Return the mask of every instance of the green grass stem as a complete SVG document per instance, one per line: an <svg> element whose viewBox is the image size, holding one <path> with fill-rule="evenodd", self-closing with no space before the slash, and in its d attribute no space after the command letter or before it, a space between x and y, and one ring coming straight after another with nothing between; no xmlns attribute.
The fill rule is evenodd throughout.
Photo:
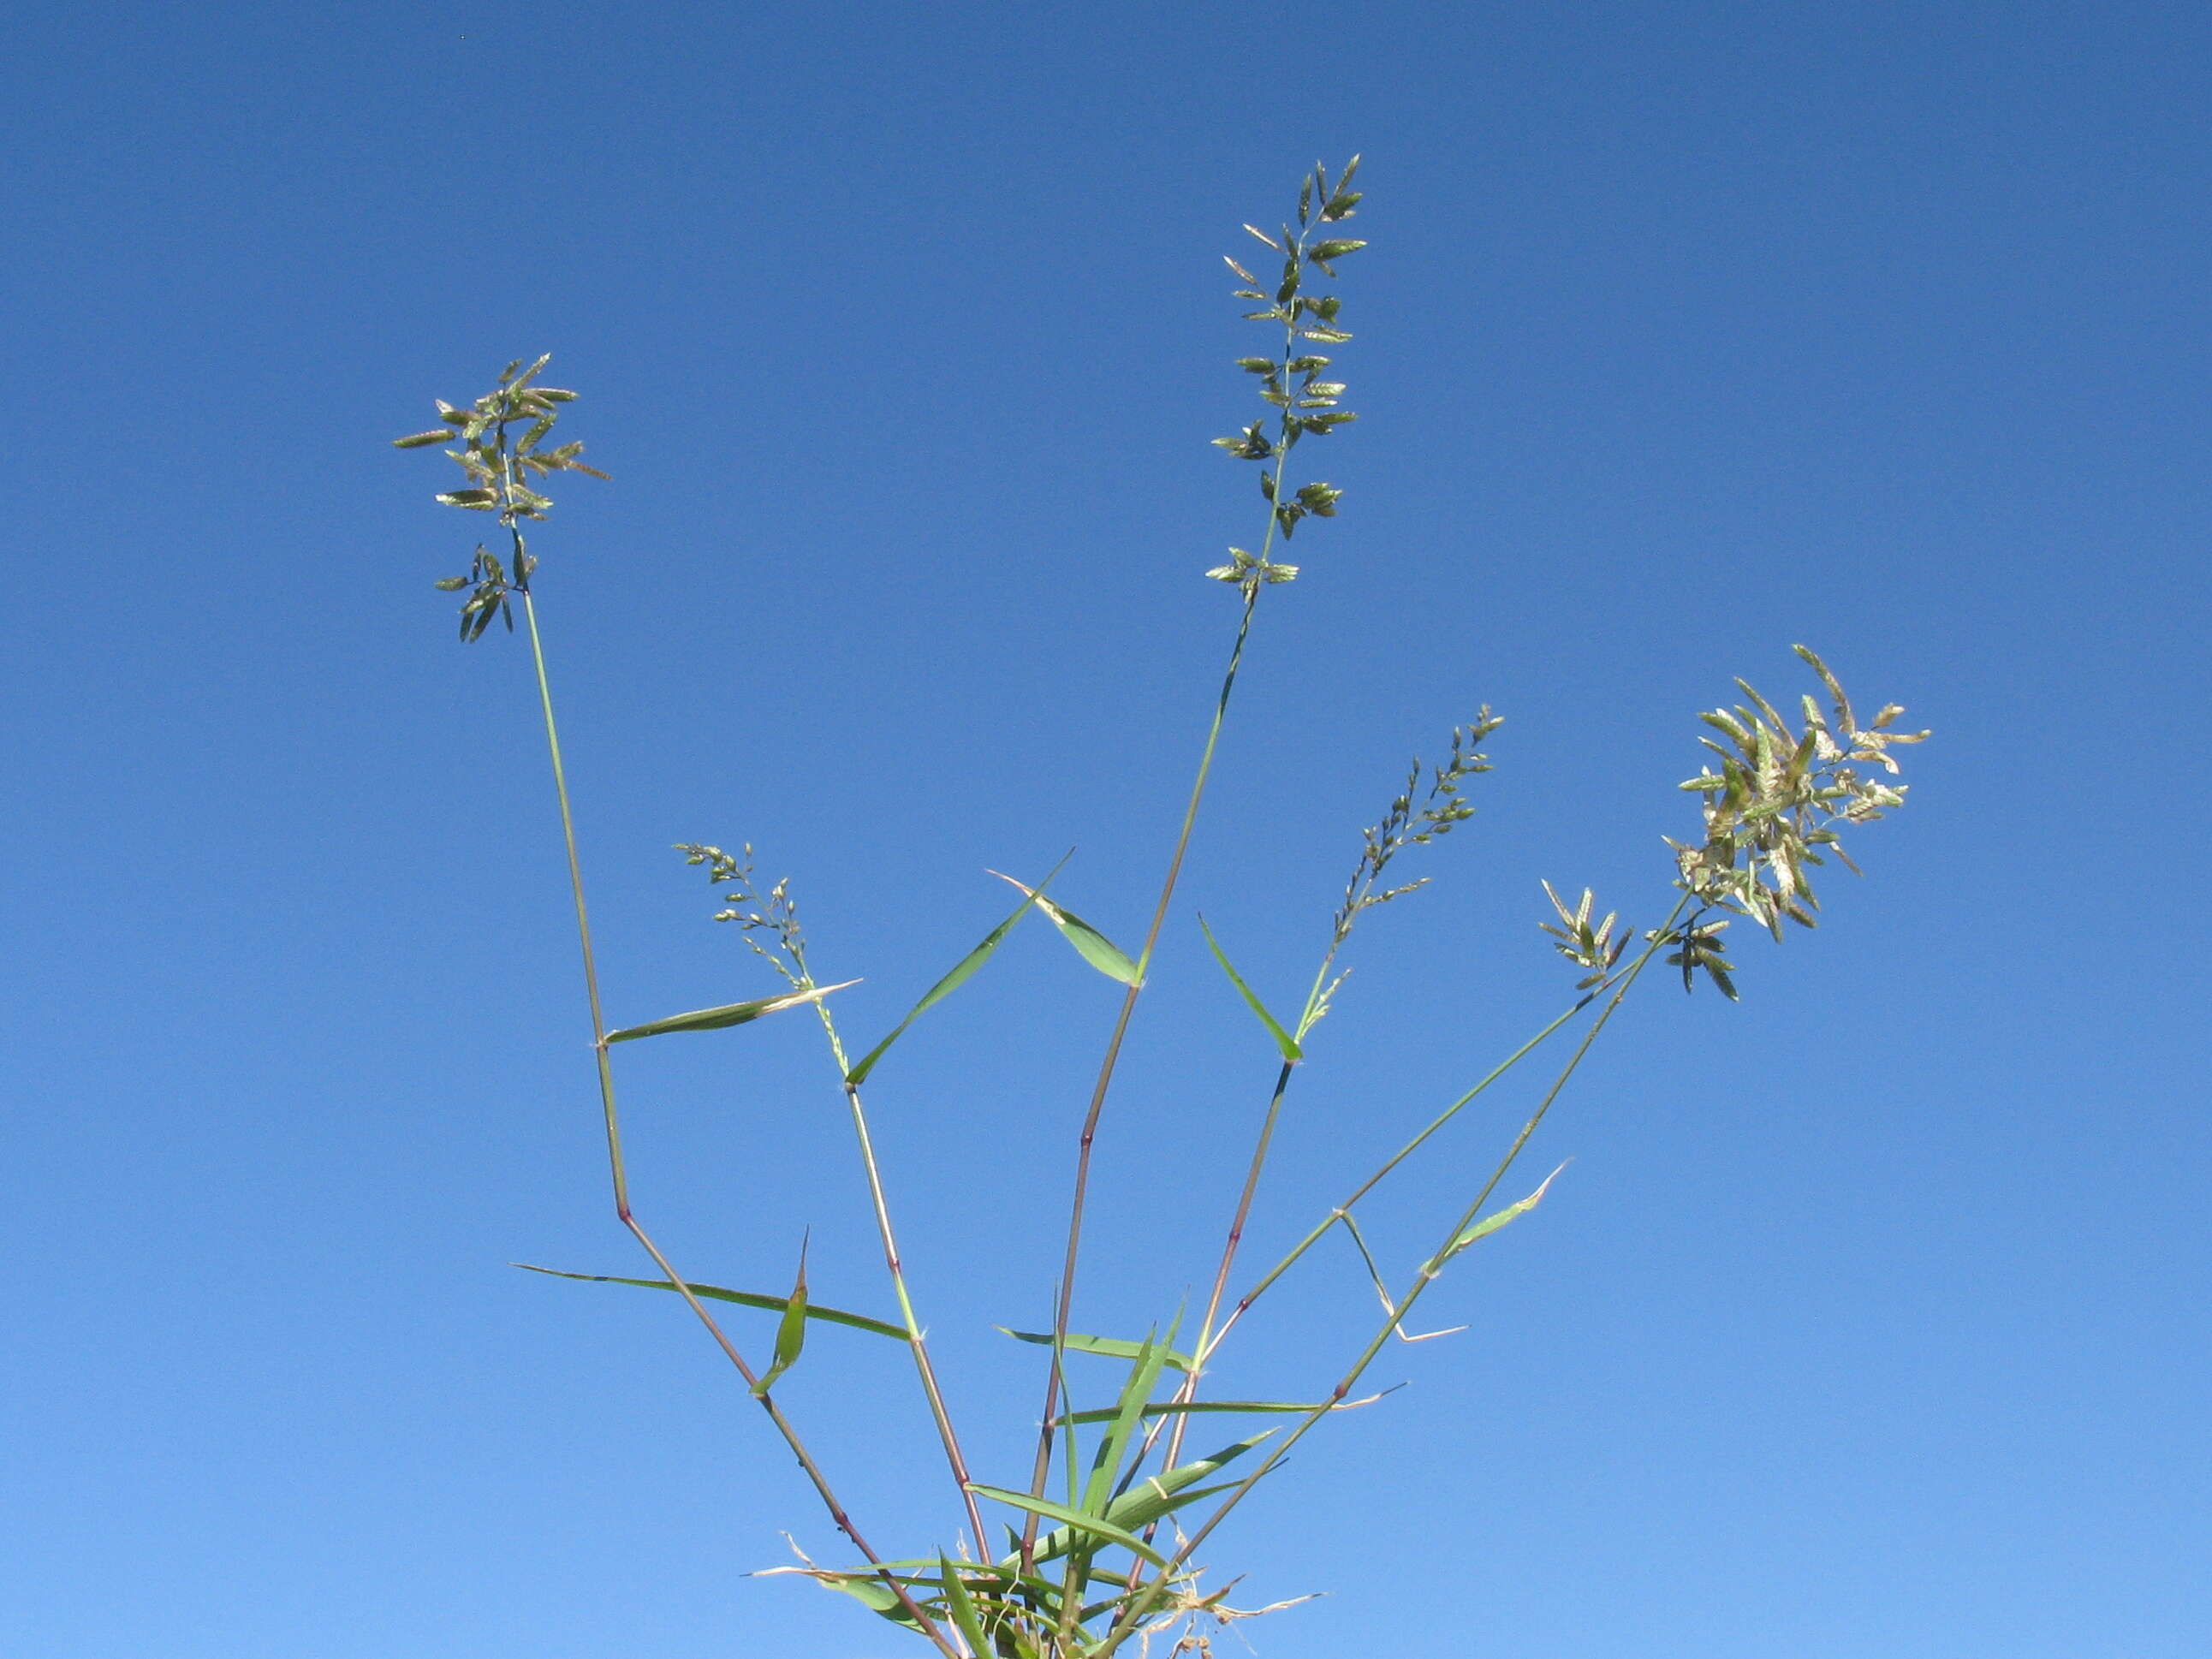
<svg viewBox="0 0 2212 1659"><path fill-rule="evenodd" d="M1476 1220L1645 968L1668 939L1673 927L1693 897L1686 893L1626 973L1480 1190L1415 1274L1414 1282L1389 1310L1384 1322L1321 1405L1302 1418L1259 1464L1228 1493L1212 1514L1184 1540L1161 1573L1127 1599L1104 1640L1085 1659L1109 1659L1157 1607L1175 1575L1207 1537L1312 1428L1347 1396L1452 1255L1455 1243Z"/></svg>
<svg viewBox="0 0 2212 1659"><path fill-rule="evenodd" d="M849 1080L850 1065L831 1012L824 1003L815 1004L839 1073L866 1176L887 1273L894 1289L908 1343L932 1418L969 1518L975 1552L979 1559L987 1553L988 1542L969 1470L940 1387L911 1295L889 1208L879 1163L859 1086Z"/></svg>
<svg viewBox="0 0 2212 1659"><path fill-rule="evenodd" d="M1126 1035L1171 902L1200 806L1249 634L1261 584L1246 586L1240 621L1175 847L1138 960L1139 978L1127 988L1097 1076L1080 1133L1066 1242L1056 1292L1053 1328L1054 1346L1030 1489L1031 1496L1042 1498L1048 1480L1055 1414L1065 1389L1064 1356L1079 1260L1092 1153L1098 1127ZM1023 1571L1031 1571L1039 1517L1032 1513L1024 1526L1022 1544Z"/></svg>
<svg viewBox="0 0 2212 1659"><path fill-rule="evenodd" d="M541 636L526 577L520 588L556 787L578 930L607 1143L613 1199L618 1218L679 1294L751 1391L759 1376L632 1212L621 1141L619 1116L574 818ZM960 1651L894 1576L883 1569L883 1559L858 1529L812 1453L769 1393L754 1395L817 1492L838 1528L880 1575L903 1609L948 1659L960 1659ZM517 569L526 570L519 533L515 538Z"/></svg>

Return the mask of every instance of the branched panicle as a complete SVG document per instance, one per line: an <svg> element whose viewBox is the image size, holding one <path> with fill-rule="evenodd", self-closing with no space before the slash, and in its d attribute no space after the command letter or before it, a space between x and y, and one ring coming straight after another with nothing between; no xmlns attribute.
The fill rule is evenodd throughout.
<svg viewBox="0 0 2212 1659"><path fill-rule="evenodd" d="M1288 455L1303 436L1322 437L1358 417L1340 406L1346 386L1326 377L1333 360L1310 349L1313 345L1340 345L1353 337L1339 325L1340 298L1304 291L1316 271L1334 281L1334 262L1368 246L1365 241L1328 234L1329 228L1353 216L1363 194L1350 188L1360 161L1355 155L1334 185L1320 164L1302 183L1295 230L1285 222L1277 237L1249 224L1243 228L1284 260L1279 279L1271 284L1231 255L1224 258L1244 286L1234 291L1238 299L1261 302L1262 308L1244 313L1249 320L1282 326L1280 355L1239 357L1237 366L1261 379L1259 397L1276 412L1256 419L1237 434L1212 441L1234 457L1262 463L1260 488L1272 507L1267 538L1258 554L1232 546L1230 562L1208 570L1209 577L1245 588L1295 580L1298 567L1271 559L1272 541L1278 532L1287 541L1307 517L1333 518L1344 491L1319 480L1291 489L1285 482Z"/></svg>
<svg viewBox="0 0 2212 1659"><path fill-rule="evenodd" d="M462 447L443 452L464 470L465 487L437 495L437 501L466 510L496 514L512 538L511 559L506 563L479 544L468 573L436 582L441 591L471 590L460 614L460 635L465 642L479 638L496 617L514 629L509 594L526 592L537 562L528 552L520 529L521 520L544 519L553 502L526 482L568 470L602 478L607 476L580 460L583 444L576 441L550 449L542 447L556 422L559 406L575 398L574 392L535 385L550 355L525 368L519 358L506 366L495 389L465 410L434 399L444 425L393 441L396 448L418 448L459 440ZM527 428L516 437L509 428L526 423Z"/></svg>
<svg viewBox="0 0 2212 1659"><path fill-rule="evenodd" d="M1342 975L1331 980L1329 972L1362 913L1426 885L1426 876L1393 887L1382 884L1385 873L1394 859L1407 847L1427 844L1475 815L1461 793L1464 780L1492 770L1487 756L1475 747L1504 723L1486 705L1472 725L1454 729L1448 760L1427 771L1428 784L1423 790L1424 765L1418 757L1412 762L1403 788L1377 823L1362 830L1362 850L1333 920L1331 940L1299 1027L1301 1033L1327 1014Z"/></svg>
<svg viewBox="0 0 2212 1659"><path fill-rule="evenodd" d="M1461 795L1465 779L1491 770L1488 757L1474 748L1504 723L1486 707L1474 725L1454 729L1449 760L1431 769L1426 793L1421 793L1423 766L1418 757L1412 763L1403 791L1392 801L1379 823L1363 830L1363 849L1334 921L1333 944L1340 945L1348 938L1359 913L1426 885L1426 877L1395 887L1382 887L1382 876L1392 860L1407 847L1425 844L1475 815Z"/></svg>
<svg viewBox="0 0 2212 1659"><path fill-rule="evenodd" d="M805 943L787 876L763 893L755 880L753 848L748 842L735 857L717 847L703 844L677 844L689 866L706 866L710 885L723 889L716 896L726 907L713 918L719 922L735 922L743 930L748 946L798 989L810 989L814 983L806 963Z"/></svg>
<svg viewBox="0 0 2212 1659"><path fill-rule="evenodd" d="M1824 848L1856 874L1856 867L1841 845L1838 826L1869 823L1904 804L1907 787L1865 771L1875 767L1893 778L1900 770L1888 747L1920 742L1929 734L1891 730L1905 709L1892 703L1862 726L1837 678L1816 653L1801 645L1796 653L1817 674L1831 701L1826 711L1810 694L1802 697L1802 733L1746 681L1736 682L1749 704L1703 713L1699 718L1727 740L1700 739L1720 760L1717 773L1709 763L1680 787L1700 795L1705 836L1697 843L1674 842L1680 886L1698 907L1691 918L1662 941L1679 947L1666 960L1680 969L1686 988L1701 970L1731 1000L1736 995L1717 937L1729 919L1705 919L1714 911L1731 912L1757 921L1780 939L1784 919L1811 928L1819 906L1807 869L1824 864Z"/></svg>

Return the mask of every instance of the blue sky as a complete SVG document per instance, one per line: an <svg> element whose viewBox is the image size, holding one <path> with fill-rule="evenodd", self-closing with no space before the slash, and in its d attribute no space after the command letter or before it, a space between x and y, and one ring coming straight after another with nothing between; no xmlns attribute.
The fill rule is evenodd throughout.
<svg viewBox="0 0 2212 1659"><path fill-rule="evenodd" d="M1688 832L1696 714L1729 696L1732 674L1795 696L1800 639L1859 696L1911 706L1913 797L1784 947L1744 940L1735 1005L1640 991L1542 1132L1534 1171L1573 1160L1540 1212L1468 1258L1433 1293L1466 1334L1389 1353L1376 1375L1412 1385L1316 1437L1218 1538L1243 1600L1328 1597L1244 1627L1258 1652L1548 1659L2179 1659L2204 1650L2207 1182L2202 923L2212 27L2201 8L2148 5L33 8L12 27L1 181L11 1335L1 1358L0 1646L46 1659L562 1659L732 1651L874 1659L902 1639L836 1597L744 1572L837 1540L696 1331L659 1298L514 1273L508 1261L633 1272L605 1194L580 991L520 641L454 642L448 604L477 526L431 502L444 463L393 453L510 357L550 350L580 436L612 481L567 480L535 547L612 1016L630 1021L772 989L669 843L757 847L788 874L849 1032L883 1028L1072 845L1056 894L1127 944L1141 935L1232 625L1235 597L1198 574L1259 533L1250 483L1206 441L1259 411L1231 359L1265 344L1225 294L1239 221L1280 219L1302 167L1359 149L1370 248L1343 266L1359 424L1329 441L1343 515L1295 544L1305 574L1269 595L1103 1140L1094 1264L1078 1322L1134 1332L1203 1279L1271 1072L1266 1038L1206 957L1201 909L1271 997L1290 1002L1323 943L1358 830L1484 702L1507 716L1464 830L1424 851L1435 886L1363 922L1339 1007L1300 1077L1254 1250L1296 1237L1364 1168L1562 1004L1571 978L1542 943L1540 878L1650 923L1669 902L1662 835ZM916 1027L871 1086L918 1293L978 1463L1002 1479L1022 1462L1039 1378L992 1328L1044 1315L1080 1103L1115 995L1042 927ZM815 1295L885 1304L833 1074L802 1019L641 1046L623 1056L641 1211L687 1273L775 1290L811 1227ZM818 1338L782 1391L872 1534L916 1551L948 1540L955 1516L896 1352ZM1329 1254L1224 1362L1223 1388L1306 1394L1365 1335L1356 1264ZM1457 1129L1397 1188L1379 1242L1411 1262L1526 1110L1525 1089Z"/></svg>

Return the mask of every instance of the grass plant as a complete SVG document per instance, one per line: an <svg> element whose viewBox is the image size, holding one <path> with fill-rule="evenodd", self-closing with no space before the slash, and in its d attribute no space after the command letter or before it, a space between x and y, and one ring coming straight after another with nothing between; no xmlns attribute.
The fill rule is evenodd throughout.
<svg viewBox="0 0 2212 1659"><path fill-rule="evenodd" d="M574 393L540 383L547 359L508 364L493 390L465 408L438 403L439 426L396 441L400 447L441 447L465 476L438 501L497 522L499 549L477 546L467 571L438 585L461 593L460 636L472 642L520 612L535 674L571 883L615 1213L653 1267L653 1278L558 1273L678 1296L797 1461L856 1561L784 1568L846 1594L951 1659L1098 1659L1168 1640L1176 1653L1207 1651L1211 1630L1243 1614L1204 1584L1199 1553L1232 1513L1324 1419L1381 1397L1356 1392L1388 1344L1429 1338L1407 1326L1429 1287L1463 1254L1537 1207L1557 1170L1509 1202L1495 1202L1539 1127L1617 1012L1659 963L1683 986L1737 995L1723 930L1745 919L1774 934L1816 921L1811 873L1832 856L1853 869L1839 836L1903 804L1892 747L1925 737L1898 730L1895 704L1862 723L1836 678L1810 649L1796 648L1820 688L1789 716L1740 680L1741 703L1703 713L1705 764L1681 786L1698 807L1698 832L1673 845L1671 909L1639 932L1583 890L1572 903L1545 884L1553 915L1540 924L1576 976L1561 1011L1443 1109L1233 1296L1243 1240L1286 1099L1341 980L1340 958L1365 912L1415 892L1429 878L1401 880L1400 860L1449 835L1474 814L1465 792L1491 765L1481 746L1502 723L1486 707L1452 733L1442 763L1413 762L1403 787L1365 830L1302 1006L1282 1018L1249 987L1201 916L1205 943L1275 1049L1251 1148L1191 1332L1176 1315L1140 1336L1108 1337L1075 1328L1095 1148L1228 723L1240 667L1265 597L1298 576L1285 556L1302 526L1336 516L1343 492L1303 471L1310 447L1355 421L1330 353L1351 340L1333 284L1337 265L1367 246L1343 232L1360 203L1355 157L1334 179L1320 166L1301 182L1295 214L1273 231L1243 227L1263 252L1226 260L1267 349L1240 359L1264 410L1218 447L1255 469L1264 517L1256 542L1205 573L1234 594L1235 625L1180 823L1145 932L1133 955L1049 895L1057 868L1018 892L1011 910L879 1040L854 1057L830 1000L844 986L817 981L789 884L757 881L751 847L679 846L719 896L720 912L777 978L774 994L613 1030L606 1026L526 531L552 507L538 486L559 471L601 476L550 434ZM1014 1481L980 1480L966 1455L916 1308L863 1092L880 1061L915 1021L976 975L1032 910L1122 991L1073 1138L1066 1234L1048 1317L1011 1334L1038 1352L1042 1404L1030 1467ZM821 1305L809 1297L804 1245L787 1293L733 1290L682 1276L635 1212L624 1164L613 1051L633 1041L730 1028L801 1008L818 1021L847 1115L896 1317L879 1318ZM862 1533L775 1391L823 1322L904 1346L945 1464L951 1541L927 1556L887 1559ZM1242 1319L1316 1248L1337 1233L1362 1261L1381 1304L1379 1318L1307 1400L1255 1401L1213 1398L1206 1378ZM1359 1220L1385 1181L1474 1101L1555 1046L1563 1050L1532 1111L1480 1183L1435 1225L1433 1247L1393 1279ZM775 1315L766 1350L741 1348L714 1310L732 1305ZM1194 1426L1220 1418L1237 1437L1200 1456L1185 1453ZM1082 1367L1103 1367L1116 1381L1093 1390Z"/></svg>

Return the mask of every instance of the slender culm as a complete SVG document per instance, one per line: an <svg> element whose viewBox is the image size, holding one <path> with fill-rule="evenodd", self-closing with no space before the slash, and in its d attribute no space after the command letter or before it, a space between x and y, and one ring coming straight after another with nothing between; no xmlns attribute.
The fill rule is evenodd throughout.
<svg viewBox="0 0 2212 1659"><path fill-rule="evenodd" d="M1204 573L1235 592L1235 623L1172 843L1133 956L1071 908L1059 865L1001 877L1020 899L855 1059L828 999L858 981L818 982L790 880L757 882L751 845L678 844L688 865L703 868L723 921L779 981L775 994L610 1029L538 597L538 560L525 537L553 506L540 488L556 473L599 474L551 434L574 393L539 384L546 360L508 364L493 391L465 407L438 403L439 427L397 441L404 449L441 446L464 477L439 502L492 518L503 533L439 587L459 595L461 640L522 629L529 650L565 855L615 1216L658 1275L641 1279L538 1267L559 1278L638 1287L680 1297L798 1466L855 1562L770 1567L842 1593L948 1659L1109 1659L1166 1644L1176 1655L1206 1655L1220 1626L1291 1605L1234 1609L1198 1557L1232 1514L1326 1419L1374 1407L1392 1389L1354 1395L1387 1347L1449 1334L1407 1326L1434 1285L1486 1240L1534 1212L1566 1166L1499 1195L1600 1040L1640 986L1740 994L1728 928L1740 920L1777 939L1817 923L1828 860L1856 871L1841 842L1905 803L1895 749L1928 735L1899 730L1895 704L1863 720L1821 657L1796 647L1820 689L1789 714L1740 680L1740 701L1699 714L1705 761L1674 797L1686 830L1640 902L1664 919L1641 928L1583 889L1542 878L1539 966L1562 977L1557 1012L1438 1109L1377 1098L1325 1131L1346 1158L1370 1125L1390 1125L1348 1170L1342 1197L1262 1270L1247 1259L1286 1149L1313 1131L1292 1085L1332 1045L1316 1041L1357 957L1377 942L1361 918L1425 886L1425 848L1474 817L1468 781L1491 769L1482 744L1502 724L1486 707L1452 732L1443 758L1392 773L1394 794L1361 829L1349 878L1317 896L1312 938L1319 959L1301 1006L1268 1005L1267 973L1235 964L1246 945L1200 913L1188 919L1267 1047L1235 1130L1250 1141L1221 1224L1188 1280L1194 1308L1176 1303L1139 1337L1077 1330L1086 1244L1109 1103L1146 988L1175 912L1265 592L1300 578L1287 553L1301 526L1337 516L1343 490L1295 471L1301 449L1355 421L1329 353L1351 338L1328 280L1365 242L1342 234L1361 204L1356 156L1336 179L1317 165L1278 231L1243 227L1267 256L1226 260L1268 342L1265 354L1237 359L1265 412L1215 445L1251 471L1266 513L1261 535ZM982 972L1032 911L1117 990L1103 1050L1080 1103L1065 1226L998 1265L1050 1287L1050 1317L1006 1334L1044 1352L1042 1413L1012 1428L1006 1486L980 1479L954 1419L939 1367L960 1333L933 1341L918 1310L902 1231L930 1243L925 1205L988 1203L983 1187L902 1185L890 1127L910 1103L870 1082L911 1026ZM836 1111L851 1131L869 1218L896 1316L828 1305L819 1228L798 1229L788 1291L714 1285L682 1277L635 1212L617 1103L615 1051L639 1040L731 1030L797 1007L812 1007L836 1073ZM854 1519L785 1406L787 1376L838 1364L808 1341L821 1328L903 1347L935 1442L958 1499L937 1514L927 1553L880 1553ZM1323 1243L1348 1250L1382 1305L1379 1322L1334 1331L1328 1314L1269 1304L1308 1322L1298 1353L1325 1353L1305 1391L1288 1401L1220 1397L1215 1370L1245 1316L1288 1279L1303 1285ZM1425 1220L1437 1242L1412 1266L1391 1260L1387 1219L1407 1203L1407 1182L1385 1182L1419 1156L1432 1171L1468 1170ZM1502 1156L1469 1155L1461 1143L1492 1099L1526 1086ZM738 1346L710 1302L775 1316L765 1364ZM1188 1141L1164 1150L1201 1174L1229 1162L1196 1112ZM1188 1455L1189 1436L1224 1418L1238 1426L1212 1451ZM912 1103L938 1124L972 1102ZM1111 1393L1077 1395L1097 1374L1120 1376Z"/></svg>

